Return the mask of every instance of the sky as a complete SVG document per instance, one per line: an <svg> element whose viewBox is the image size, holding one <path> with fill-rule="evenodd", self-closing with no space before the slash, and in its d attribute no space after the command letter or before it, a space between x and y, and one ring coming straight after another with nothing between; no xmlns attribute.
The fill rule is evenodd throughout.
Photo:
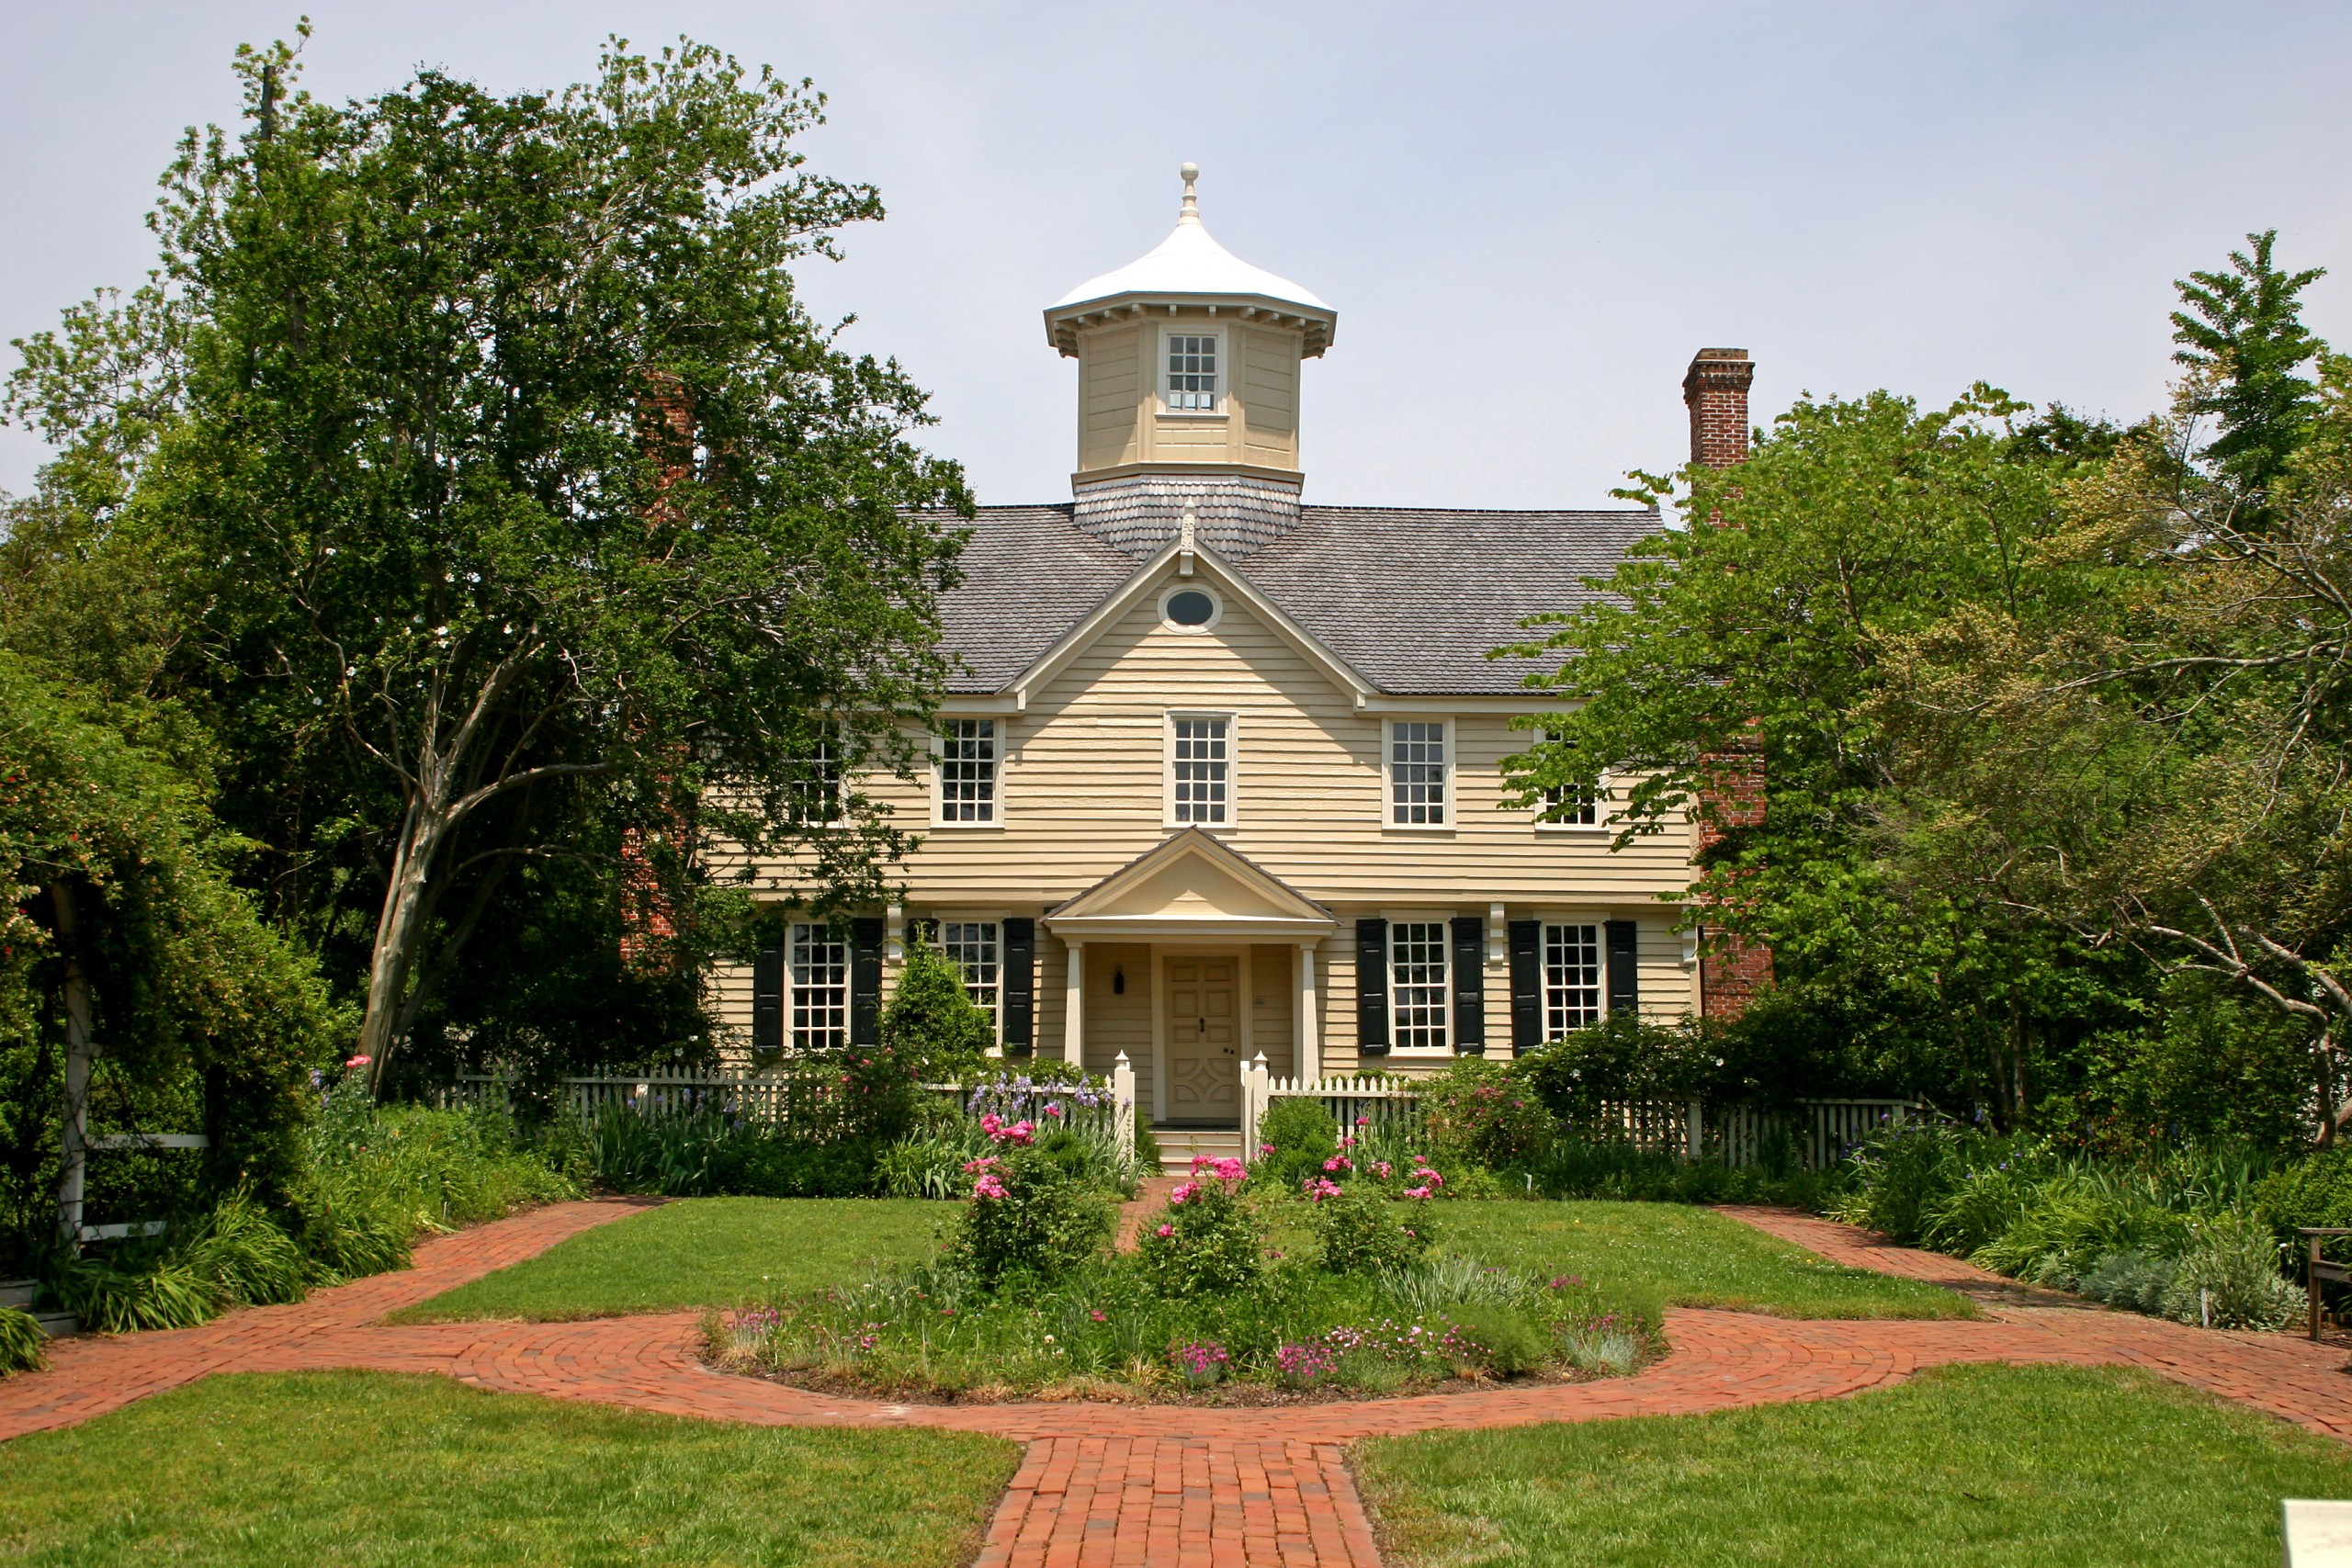
<svg viewBox="0 0 2352 1568"><path fill-rule="evenodd" d="M1521 508L1603 505L1629 468L1672 467L1687 455L1680 376L1699 346L1745 346L1758 363L1751 412L1763 423L1796 399L1890 389L1939 405L1983 379L2027 399L2131 420L2165 401L2174 278L2223 265L2249 230L2278 227L2281 265L2335 269L2307 292L2306 321L2324 337L2352 344L2351 6L2340 4L804 4L311 0L306 85L334 98L389 90L424 63L513 93L587 78L608 33L650 47L684 33L819 85L831 105L804 146L819 171L877 186L889 217L843 236L844 261L804 267L803 297L857 349L897 357L934 397L924 445L964 464L984 504L1065 500L1075 452L1075 366L1047 345L1039 312L1075 284L1143 254L1173 225L1180 162L1198 162L1203 217L1228 250L1315 291L1339 312L1335 345L1305 371L1302 446L1310 502ZM234 117L233 47L290 34L304 4L0 4L0 341L42 328L99 285L136 285L153 259L143 216L182 128ZM0 490L28 490L44 450L29 432L0 430Z"/></svg>

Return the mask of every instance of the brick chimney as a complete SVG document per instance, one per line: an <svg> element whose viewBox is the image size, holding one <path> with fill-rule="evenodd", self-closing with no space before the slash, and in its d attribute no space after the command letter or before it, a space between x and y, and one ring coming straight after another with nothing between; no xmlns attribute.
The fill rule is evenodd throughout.
<svg viewBox="0 0 2352 1568"><path fill-rule="evenodd" d="M1744 348L1702 348L1693 358L1682 385L1690 417L1691 462L1714 468L1727 468L1746 461L1748 446L1747 393L1756 369Z"/></svg>
<svg viewBox="0 0 2352 1568"><path fill-rule="evenodd" d="M1693 358L1682 385L1690 417L1691 462L1716 469L1736 467L1748 458L1747 396L1755 368L1745 348L1702 348ZM1701 793L1701 818L1696 825L1697 845L1702 851L1720 842L1730 829L1760 825L1766 809L1764 756L1751 727L1749 741L1729 753L1708 757L1713 778ZM1702 1015L1727 1021L1737 1017L1772 977L1771 951L1719 928L1712 933L1702 925L1700 965Z"/></svg>

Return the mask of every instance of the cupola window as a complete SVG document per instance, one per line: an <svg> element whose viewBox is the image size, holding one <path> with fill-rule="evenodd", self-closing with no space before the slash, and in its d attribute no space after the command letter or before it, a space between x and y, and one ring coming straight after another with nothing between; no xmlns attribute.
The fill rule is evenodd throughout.
<svg viewBox="0 0 2352 1568"><path fill-rule="evenodd" d="M1216 333L1197 334L1172 333L1168 336L1168 371L1167 407L1173 412L1215 412L1216 405L1218 339Z"/></svg>

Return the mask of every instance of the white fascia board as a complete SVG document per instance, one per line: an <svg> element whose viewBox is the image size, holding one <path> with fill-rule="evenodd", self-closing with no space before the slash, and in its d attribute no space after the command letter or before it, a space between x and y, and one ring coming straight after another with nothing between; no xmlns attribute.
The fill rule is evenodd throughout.
<svg viewBox="0 0 2352 1568"><path fill-rule="evenodd" d="M1149 594L1182 548L1181 537L1162 548L1005 689L1013 701L1013 711L1025 711L1032 694L1047 684L1121 617ZM1352 699L1360 710L1379 690L1266 597L1208 547L1196 541L1193 547L1194 569L1248 606Z"/></svg>
<svg viewBox="0 0 2352 1568"><path fill-rule="evenodd" d="M1551 703L1528 695L1464 694L1457 695L1378 693L1359 703L1360 711L1387 715L1411 715L1500 714L1535 717L1572 711L1581 703Z"/></svg>
<svg viewBox="0 0 2352 1568"><path fill-rule="evenodd" d="M1250 917L1179 919L1103 916L1046 917L1042 922L1054 935L1088 942L1148 941L1236 942L1244 944L1259 941L1293 941L1325 938L1337 929L1337 919L1316 920Z"/></svg>

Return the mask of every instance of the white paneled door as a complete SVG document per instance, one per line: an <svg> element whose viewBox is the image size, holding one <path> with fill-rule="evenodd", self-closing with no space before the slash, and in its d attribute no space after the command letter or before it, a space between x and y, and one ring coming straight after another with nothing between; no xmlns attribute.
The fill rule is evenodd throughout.
<svg viewBox="0 0 2352 1568"><path fill-rule="evenodd" d="M1239 1113L1238 1079L1242 1041L1239 1008L1239 962L1231 956L1170 956L1166 960L1167 1011L1166 1015L1167 1116L1171 1122L1237 1125Z"/></svg>

